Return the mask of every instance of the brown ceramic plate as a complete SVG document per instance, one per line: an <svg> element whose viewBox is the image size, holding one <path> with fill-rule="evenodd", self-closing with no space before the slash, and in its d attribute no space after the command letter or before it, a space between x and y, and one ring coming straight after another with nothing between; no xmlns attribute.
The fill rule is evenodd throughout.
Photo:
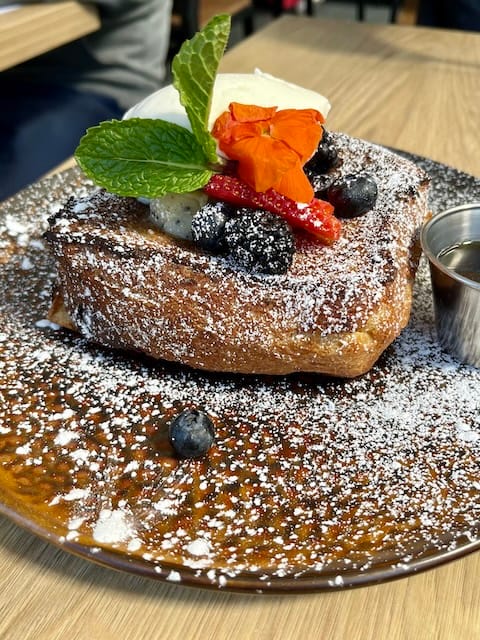
<svg viewBox="0 0 480 640"><path fill-rule="evenodd" d="M0 221L0 390L0 511L22 526L72 552L111 567L183 584L250 591L301 591L356 586L395 578L448 561L480 547L480 371L457 363L439 349L435 341L427 268L420 269L411 324L370 373L354 381L328 380L313 376L294 376L276 379L210 375L91 346L81 338L52 326L45 320L53 279L52 265L41 239L48 218L68 196L89 189L75 169L33 186L3 205ZM200 406L216 419L217 442L203 461L177 461L171 452L166 435L168 421L184 406ZM433 179L432 210L480 198L480 180L424 159L413 158L427 169Z"/></svg>

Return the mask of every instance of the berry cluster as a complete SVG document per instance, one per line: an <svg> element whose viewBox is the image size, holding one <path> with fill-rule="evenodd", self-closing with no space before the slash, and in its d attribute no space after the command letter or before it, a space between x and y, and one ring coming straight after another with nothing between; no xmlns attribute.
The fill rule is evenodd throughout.
<svg viewBox="0 0 480 640"><path fill-rule="evenodd" d="M214 253L228 255L237 263L249 271L266 274L281 274L286 272L291 264L295 248L294 236L288 223L276 215L263 210L245 208L235 209L223 201L208 202L194 216L192 222L192 234L194 242L203 249Z"/></svg>
<svg viewBox="0 0 480 640"><path fill-rule="evenodd" d="M332 134L324 129L322 138L315 154L306 164L304 169L315 191L315 196L332 204L334 208L336 216L340 218L352 218L362 215L374 207L377 197L377 185L373 177L368 173L354 175L350 174L337 180L331 170L338 166L340 162Z"/></svg>
<svg viewBox="0 0 480 640"><path fill-rule="evenodd" d="M249 271L265 274L281 274L286 272L292 263L295 247L295 242L292 228L299 228L314 235L325 244L330 244L339 238L341 227L340 218L351 218L364 214L374 206L377 198L377 184L370 174L347 175L337 179L334 170L340 163L333 135L324 129L322 139L316 152L303 168L315 190L315 196L310 203L300 204L270 189L265 192L257 192L233 175L215 174L203 190L212 199L197 211L191 222L193 240L200 248L213 253L227 255Z"/></svg>
<svg viewBox="0 0 480 640"><path fill-rule="evenodd" d="M215 174L203 189L211 197L234 205L238 207L246 207L270 212L282 218L293 228L298 228L312 234L325 244L330 244L340 237L341 225L338 219L333 215L334 209L330 203L314 198L307 204L294 201L272 189L262 192L257 192L248 185L234 176Z"/></svg>

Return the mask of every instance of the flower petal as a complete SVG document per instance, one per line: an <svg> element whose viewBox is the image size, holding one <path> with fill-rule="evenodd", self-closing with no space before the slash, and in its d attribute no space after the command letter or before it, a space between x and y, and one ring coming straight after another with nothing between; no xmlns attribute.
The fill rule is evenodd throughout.
<svg viewBox="0 0 480 640"><path fill-rule="evenodd" d="M212 129L212 136L216 138L219 142L219 143L223 142L227 143L230 141L232 128L235 123L229 111L225 111L217 118Z"/></svg>
<svg viewBox="0 0 480 640"><path fill-rule="evenodd" d="M299 163L298 156L286 145L267 136L260 136L242 140L229 146L229 157L238 161L238 174L241 179L257 191L262 192L267 190L280 181L283 175Z"/></svg>
<svg viewBox="0 0 480 640"><path fill-rule="evenodd" d="M278 183L272 186L277 192L297 202L304 203L310 203L314 196L314 191L312 186L304 172L300 161L297 161L296 165L287 171L283 173Z"/></svg>
<svg viewBox="0 0 480 640"><path fill-rule="evenodd" d="M323 116L318 111L311 109L296 110L294 109L277 111L273 117L270 130L272 137L283 141L297 152L303 164L313 155L317 148L322 136L322 129L321 125L324 120Z"/></svg>
<svg viewBox="0 0 480 640"><path fill-rule="evenodd" d="M302 166L313 154L317 148L323 133L321 125L324 121L323 115L313 109L289 109L278 111L276 107L262 107L231 102L229 109L218 117L212 130L212 135L218 140L219 148L229 158L238 162L238 174L240 178L258 192L264 192L271 188L292 199L301 202L310 202L313 197L313 189L303 171Z"/></svg>
<svg viewBox="0 0 480 640"><path fill-rule="evenodd" d="M277 110L277 107L261 107L254 105L246 105L234 102L229 104L229 110L233 118L238 122L255 122L263 120L271 120Z"/></svg>

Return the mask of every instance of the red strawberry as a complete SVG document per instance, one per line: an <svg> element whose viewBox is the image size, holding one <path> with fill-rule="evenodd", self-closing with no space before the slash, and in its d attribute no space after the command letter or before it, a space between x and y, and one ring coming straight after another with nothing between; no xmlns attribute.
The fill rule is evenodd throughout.
<svg viewBox="0 0 480 640"><path fill-rule="evenodd" d="M334 208L330 203L315 198L308 204L300 204L282 195L271 189L265 192L257 192L234 176L215 174L203 189L211 197L236 205L254 208L261 208L278 215L285 219L293 227L300 228L313 234L326 244L330 244L339 238L341 230L341 222L333 216Z"/></svg>

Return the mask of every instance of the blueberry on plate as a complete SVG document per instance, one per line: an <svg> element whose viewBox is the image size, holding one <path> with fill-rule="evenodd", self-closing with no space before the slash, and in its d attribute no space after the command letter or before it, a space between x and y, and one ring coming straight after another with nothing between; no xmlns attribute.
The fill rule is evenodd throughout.
<svg viewBox="0 0 480 640"><path fill-rule="evenodd" d="M341 218L353 218L361 215L373 208L376 202L378 192L377 185L373 177L369 174L349 174L335 182L328 188L326 199L335 207L335 215Z"/></svg>
<svg viewBox="0 0 480 640"><path fill-rule="evenodd" d="M250 209L245 208L238 211L237 215L226 222L225 229L225 238L229 253L233 260L249 271L266 274L282 274L286 272L291 264L295 250L295 242L293 233L289 225L278 216L267 211Z"/></svg>
<svg viewBox="0 0 480 640"><path fill-rule="evenodd" d="M234 210L228 203L221 201L209 202L200 208L193 217L191 223L193 240L200 248L213 253L222 253L226 248L224 235L225 223L234 214Z"/></svg>
<svg viewBox="0 0 480 640"><path fill-rule="evenodd" d="M206 454L214 442L214 427L212 421L203 411L187 408L174 418L169 427L169 439L172 446L177 455L183 458L199 458Z"/></svg>

